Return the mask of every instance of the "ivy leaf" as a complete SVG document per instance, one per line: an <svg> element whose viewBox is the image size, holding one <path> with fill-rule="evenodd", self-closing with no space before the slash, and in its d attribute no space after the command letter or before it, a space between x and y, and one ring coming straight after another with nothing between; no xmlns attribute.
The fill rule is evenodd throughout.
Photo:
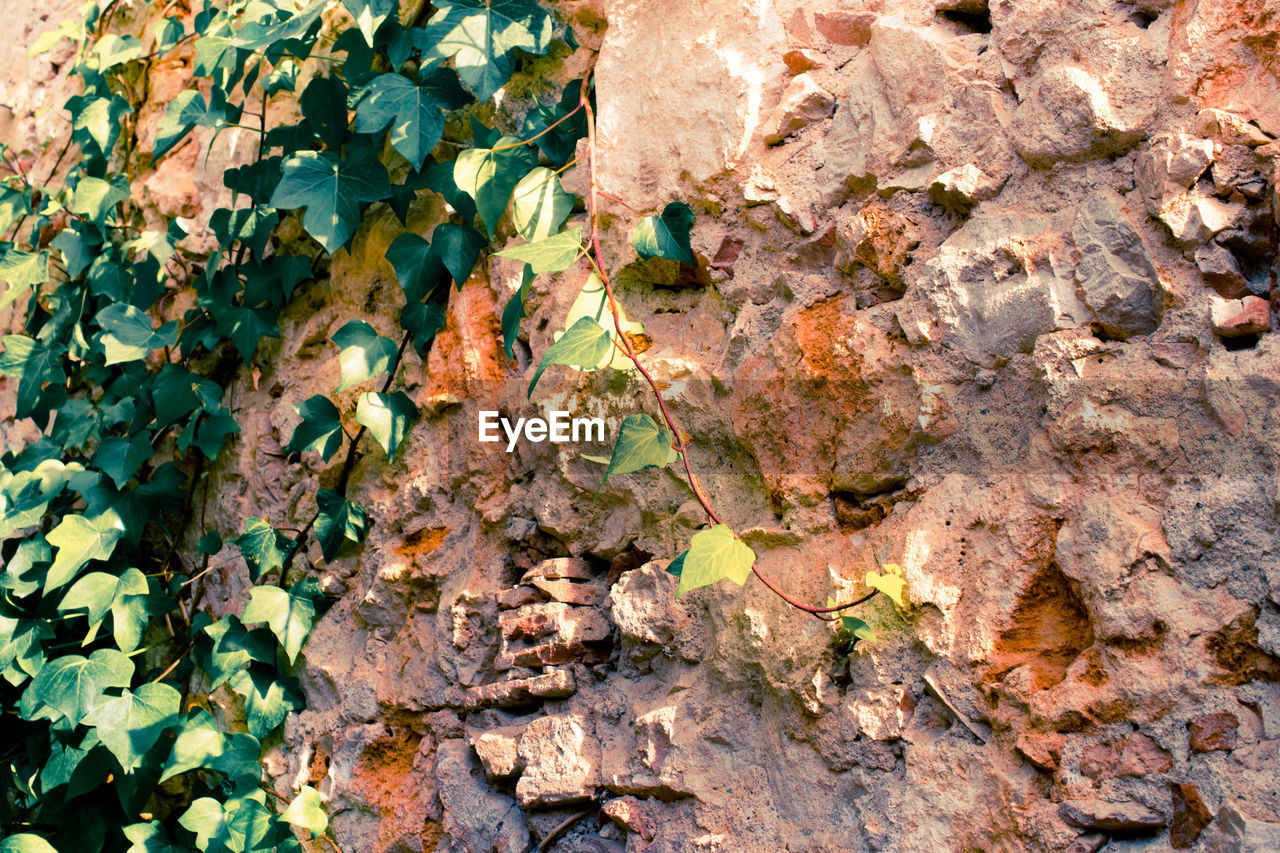
<svg viewBox="0 0 1280 853"><path fill-rule="evenodd" d="M855 640L873 641L875 637L874 632L868 623L859 618L841 614L839 618L842 628L852 634ZM838 603L828 596L826 607L834 607Z"/></svg>
<svg viewBox="0 0 1280 853"><path fill-rule="evenodd" d="M566 164L574 156L578 139L587 136L587 124L585 111L580 111L569 117L580 104L581 96L581 80L574 80L566 86L562 93L558 106L535 105L527 114L521 128L521 137L528 138L539 136L534 142L552 162L558 165Z"/></svg>
<svg viewBox="0 0 1280 853"><path fill-rule="evenodd" d="M696 260L690 244L690 235L695 216L688 205L682 202L671 202L665 207L661 216L651 216L641 219L634 228L631 237L633 245L641 258L663 257L696 266Z"/></svg>
<svg viewBox="0 0 1280 853"><path fill-rule="evenodd" d="M583 227L579 226L538 241L525 244L497 252L496 256L525 262L533 274L538 274L559 272L570 268L583 253L582 242Z"/></svg>
<svg viewBox="0 0 1280 853"><path fill-rule="evenodd" d="M361 33L370 47L375 47L375 34L383 22L389 17L395 14L397 7L397 0L343 0L343 4L353 17Z"/></svg>
<svg viewBox="0 0 1280 853"><path fill-rule="evenodd" d="M684 563L689 552L686 550L670 561L665 570L669 574L679 579L683 573Z"/></svg>
<svg viewBox="0 0 1280 853"><path fill-rule="evenodd" d="M217 128L228 119L224 99L216 96L207 104L204 97L198 90L186 90L170 101L158 125L152 155L156 161L179 143L196 127Z"/></svg>
<svg viewBox="0 0 1280 853"><path fill-rule="evenodd" d="M208 768L224 773L233 780L247 779L256 783L263 770L259 762L260 748L257 739L247 734L226 735L219 728L207 710L197 708L182 720L163 773L159 781L162 783L175 776L193 769Z"/></svg>
<svg viewBox="0 0 1280 853"><path fill-rule="evenodd" d="M291 710L298 710L304 707L304 702L296 689L286 689L286 685L277 677L274 671L252 665L232 675L227 684L245 700L246 721L251 735L261 740L266 737L285 720Z"/></svg>
<svg viewBox="0 0 1280 853"><path fill-rule="evenodd" d="M180 853L170 843L168 837L159 821L154 820L145 823L141 822L128 825L122 828L126 839L132 843L125 853Z"/></svg>
<svg viewBox="0 0 1280 853"><path fill-rule="evenodd" d="M755 552L736 537L728 525L718 524L707 530L701 531L693 536L688 550L685 554L677 590L677 596L697 588L715 583L723 578L728 578L740 585L744 584L756 559Z"/></svg>
<svg viewBox="0 0 1280 853"><path fill-rule="evenodd" d="M27 691L33 700L58 712L69 720L73 725L77 725L105 699L104 693L107 688L123 688L128 686L134 671L134 665L127 656L113 649L98 649L88 658L77 655L63 655L49 660L34 678Z"/></svg>
<svg viewBox="0 0 1280 853"><path fill-rule="evenodd" d="M513 220L518 233L528 241L533 242L545 239L557 233L574 206L574 196L564 191L556 174L548 168L537 167L527 173L517 184L514 190L512 205Z"/></svg>
<svg viewBox="0 0 1280 853"><path fill-rule="evenodd" d="M469 277L479 257L480 252L487 244L483 236L471 226L451 223L443 223L435 228L432 233L432 251L447 270L459 289Z"/></svg>
<svg viewBox="0 0 1280 853"><path fill-rule="evenodd" d="M442 0L436 4L438 12L428 21L427 36L434 54L443 58L454 57L459 77L481 102L485 101L506 83L515 68L514 50L520 49L532 54L543 54L549 49L553 34L553 22L549 14L534 0Z"/></svg>
<svg viewBox="0 0 1280 853"><path fill-rule="evenodd" d="M417 234L405 233L397 237L387 249L386 258L393 266L399 283L409 303L417 302L434 291L446 271L427 240Z"/></svg>
<svg viewBox="0 0 1280 853"><path fill-rule="evenodd" d="M294 547L293 541L275 529L267 522L261 518L251 517L245 519L243 534L231 541L238 547L249 566L254 579L274 569L281 568Z"/></svg>
<svg viewBox="0 0 1280 853"><path fill-rule="evenodd" d="M157 742L166 729L177 723L181 696L176 689L164 683L146 683L132 691L126 690L120 696L102 701L84 718L84 724L96 727L101 742L116 758L126 772L131 772L142 765L144 756Z"/></svg>
<svg viewBox="0 0 1280 853"><path fill-rule="evenodd" d="M365 392L359 399L355 416L356 422L368 428L373 436L384 448L389 460L393 460L410 423L417 417L418 408L403 390L392 393Z"/></svg>
<svg viewBox="0 0 1280 853"><path fill-rule="evenodd" d="M303 38L311 27L318 22L327 4L327 0L315 0L284 20L272 21L265 18L249 23L240 29L232 43L241 48L255 49L272 46L282 41ZM267 8L276 8L274 3ZM249 87L247 82L245 86L246 92Z"/></svg>
<svg viewBox="0 0 1280 853"><path fill-rule="evenodd" d="M674 434L669 430L660 427L649 414L636 414L627 417L622 423L609 464L601 484L601 489L611 475L629 473L651 467L664 467L677 459L679 453L673 448Z"/></svg>
<svg viewBox="0 0 1280 853"><path fill-rule="evenodd" d="M0 282L8 283L9 287L0 297L0 308L7 306L30 289L45 283L48 279L48 264L50 256L49 251L27 252L15 249L10 246L0 251Z"/></svg>
<svg viewBox="0 0 1280 853"><path fill-rule="evenodd" d="M367 87L365 96L357 106L355 128L359 133L375 133L391 125L389 140L392 147L409 161L415 171L420 170L426 157L441 139L444 127L444 116L434 91L429 87L417 85L402 75L393 72L377 75Z"/></svg>
<svg viewBox="0 0 1280 853"><path fill-rule="evenodd" d="M245 629L240 619L231 614L226 614L219 620L205 627L202 632L205 636L199 637L193 650L197 660L210 682L209 690L214 690L253 660L268 663L275 662L277 642L269 630L257 629L252 632Z"/></svg>
<svg viewBox="0 0 1280 853"><path fill-rule="evenodd" d="M874 571L868 571L865 578L865 583L890 598L899 609L906 608L903 594L905 585L904 579L899 574L894 574L892 570L899 567L887 563L884 567L887 571L883 575Z"/></svg>
<svg viewBox="0 0 1280 853"><path fill-rule="evenodd" d="M232 849L232 841L225 814L223 804L211 797L202 797L193 801L189 807L178 820L179 825L196 835L196 846L202 851L209 853Z"/></svg>
<svg viewBox="0 0 1280 853"><path fill-rule="evenodd" d="M275 586L255 586L249 590L250 599L242 616L244 624L266 623L279 640L291 663L295 661L312 628L316 612L314 605L309 598L297 595Z"/></svg>
<svg viewBox="0 0 1280 853"><path fill-rule="evenodd" d="M446 326L446 317L444 309L438 302L415 302L406 305L401 313L401 327L411 334L414 347L420 356L425 356L428 347L440 329Z"/></svg>
<svg viewBox="0 0 1280 853"><path fill-rule="evenodd" d="M504 346L504 350L508 359L514 359L514 345L518 337L520 321L525 317L525 302L528 298L531 283L535 275L527 263L522 273L522 279L520 287L508 302L503 311L501 322Z"/></svg>
<svg viewBox="0 0 1280 853"><path fill-rule="evenodd" d="M110 437L102 440L95 454L93 463L96 468L109 476L119 489L123 489L128 481L151 456L153 451L150 435L144 431L130 439L121 437Z"/></svg>
<svg viewBox="0 0 1280 853"><path fill-rule="evenodd" d="M122 174L116 174L110 181L91 177L81 177L76 186L70 207L71 212L85 216L96 225L103 226L117 204L130 198L130 190L127 178Z"/></svg>
<svg viewBox="0 0 1280 853"><path fill-rule="evenodd" d="M609 332L591 317L582 317L546 350L531 381L528 393L530 398L544 370L551 365L563 365L576 367L582 370L593 370L608 357L613 346L612 339Z"/></svg>
<svg viewBox="0 0 1280 853"><path fill-rule="evenodd" d="M19 833L5 837L0 842L0 853L58 853L58 851L41 836L31 833Z"/></svg>
<svg viewBox="0 0 1280 853"><path fill-rule="evenodd" d="M291 824L308 830L313 837L323 834L328 825L327 815L323 808L323 801L318 791L308 785L302 787L295 798L281 815L281 819Z"/></svg>
<svg viewBox="0 0 1280 853"><path fill-rule="evenodd" d="M339 348L340 384L337 390L341 391L389 369L396 356L397 346L393 340L378 335L371 325L361 320L351 320L332 336L332 340Z"/></svg>
<svg viewBox="0 0 1280 853"><path fill-rule="evenodd" d="M107 560L113 552L118 541L123 534L123 525L109 513L91 521L82 515L68 515L46 535L47 542L59 550L46 578L44 589L46 593L62 586L72 579L79 570L91 560Z"/></svg>
<svg viewBox="0 0 1280 853"><path fill-rule="evenodd" d="M88 94L74 96L68 100L65 106L72 115L73 137L86 149L86 153L104 158L110 155L119 136L124 117L134 112L129 102L118 95L107 97L97 97Z"/></svg>
<svg viewBox="0 0 1280 853"><path fill-rule="evenodd" d="M137 568L129 568L119 576L103 572L91 572L78 579L70 588L57 606L59 614L83 609L88 616L89 630L85 644L92 641L99 626L109 611L113 613L116 631L126 635L126 641L121 642L121 651L128 652L136 648L137 642L127 643L141 633L140 626L128 624L131 616L126 599L130 598L147 597L149 590L145 576Z"/></svg>
<svg viewBox="0 0 1280 853"><path fill-rule="evenodd" d="M107 365L145 358L151 351L166 346L171 346L177 342L178 326L176 320L165 323L158 329L154 328L146 314L132 305L115 303L99 311L95 319L102 328L101 341L105 350Z"/></svg>
<svg viewBox="0 0 1280 853"><path fill-rule="evenodd" d="M126 35L106 34L94 46L91 53L97 64L98 70L103 71L142 57L144 52L142 43L136 36Z"/></svg>
<svg viewBox="0 0 1280 853"><path fill-rule="evenodd" d="M538 164L534 150L517 138L503 136L490 148L471 148L459 153L454 164L453 175L456 185L474 199L478 213L488 232L490 239L495 237L497 225L517 184L526 173Z"/></svg>
<svg viewBox="0 0 1280 853"><path fill-rule="evenodd" d="M321 488L317 494L318 515L314 525L318 542L321 546L324 558L331 561L346 540L355 543L363 541L368 531L369 522L366 511L359 505L344 498L336 491Z"/></svg>
<svg viewBox="0 0 1280 853"><path fill-rule="evenodd" d="M278 208L307 208L303 217L303 227L331 254L346 244L360 225L362 204L383 200L392 194L386 170L372 153L366 152L347 159L341 159L330 151L303 151L286 158L282 164L282 177L271 198L270 206Z"/></svg>
<svg viewBox="0 0 1280 853"><path fill-rule="evenodd" d="M329 398L322 395L315 395L293 407L303 419L296 428L285 450L290 453L312 450L318 451L324 461L328 462L341 447L343 432L339 411Z"/></svg>

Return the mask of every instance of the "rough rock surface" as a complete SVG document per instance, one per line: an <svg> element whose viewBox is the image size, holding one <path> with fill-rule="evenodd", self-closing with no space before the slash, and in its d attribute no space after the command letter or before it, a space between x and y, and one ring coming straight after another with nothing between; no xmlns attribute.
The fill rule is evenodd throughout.
<svg viewBox="0 0 1280 853"><path fill-rule="evenodd" d="M352 469L352 493L377 521L363 549L326 564L311 554L321 586L338 597L306 646L306 710L287 723L277 792L316 772L343 851L523 851L582 809L593 813L547 849L651 851L1269 851L1280 849L1277 749L1280 745L1280 338L1274 328L1280 105L1274 1L930 0L565 0L555 6L598 57L600 186L638 210L684 199L698 212L692 247L711 262L706 285L678 289L625 282L619 296L654 341L645 356L687 432L701 482L777 583L812 604L856 594L867 571L899 563L912 607L901 613L880 598L858 609L877 635L850 648L835 626L793 611L754 580L699 590L677 601L666 566L704 521L690 491L670 468L611 478L594 502L604 447L523 443L510 455L475 441L478 409L574 408L619 420L649 403L633 376L547 377L530 403L524 385L583 283L579 272L536 283L513 361L503 354L498 316L520 274L495 258L451 298L447 323L425 362L406 354L407 391L424 411L395 463L369 452ZM232 539L246 516L308 518L321 463L284 464L281 451L298 420L291 405L338 385L330 334L353 317L394 335L400 291L383 253L402 228L386 211L331 260L330 280L302 294L235 393L243 433L211 475L206 525ZM196 240L243 140L224 133L206 164L201 137L137 176L154 212L184 217ZM26 61L11 44L3 68L4 136L33 148L62 131L44 105L64 99L56 58ZM145 152L167 98L184 88L190 56L153 70L139 138ZM619 206L604 231L607 257L626 264L632 218ZM216 613L242 602L248 575L232 566L207 600ZM427 196L410 210L410 228L425 235L441 216L439 199ZM18 6L23 40L66 15ZM558 93L521 76L502 107L518 111L525 92ZM562 61L566 75L591 61L587 46Z"/></svg>

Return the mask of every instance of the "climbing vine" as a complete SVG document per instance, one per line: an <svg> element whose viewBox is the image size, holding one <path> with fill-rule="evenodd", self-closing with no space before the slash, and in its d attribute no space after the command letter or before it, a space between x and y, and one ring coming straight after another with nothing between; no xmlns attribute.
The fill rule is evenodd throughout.
<svg viewBox="0 0 1280 853"><path fill-rule="evenodd" d="M882 589L901 604L901 579L869 575L872 592L851 602L814 607L785 593L756 566L755 555L717 514L693 470L689 438L678 428L612 287L601 253L601 206L614 200L598 187L592 74L565 87L555 104L533 104L516 136L488 127L471 108L491 102L527 57L549 53L557 41L576 46L573 33L533 0L438 0L399 8L395 0L233 1L184 10L177 0L164 4L146 31L128 35L117 4L90 1L79 20L65 23L32 47L37 52L70 37L82 93L69 100L70 134L45 174L5 148L11 178L0 184L0 306L25 305L20 333L3 336L0 373L16 382L16 418L31 421L40 437L0 458L0 702L7 720L0 742L0 851L257 851L333 847L320 793L308 785L286 802L264 785L260 760L303 701L297 676L307 635L328 604L306 559L313 541L326 562L363 542L373 520L348 494L352 471L370 438L393 460L419 413L399 374L409 346L425 358L445 320L450 294L468 280L508 214L521 243L496 254L525 264L521 286L502 312L500 329L510 358L535 277L585 264L592 272L563 332L540 358L528 392L550 366L635 371L652 391L659 417L640 412L625 417L602 480L678 461L710 524L670 566L682 593L727 577L742 585L752 573L792 606L830 620ZM343 389L361 388L352 412L319 393L295 407L301 419L284 451L339 466L304 519L248 518L230 543L203 524L211 470L237 433L236 385L299 292L323 286L328 256L349 246L373 207L392 211L406 229L386 251L404 296L398 342L355 318L331 335ZM214 249L194 252L179 221L156 221L132 191L140 171L185 145L202 143L233 127L254 134L256 155L222 175L233 201L210 217ZM636 224L631 240L638 254L696 266L690 207L674 201ZM138 126L153 62L176 53L190 57L197 85L168 102L148 153ZM211 572L242 564L250 586L243 611L214 618L202 603ZM407 229L410 203L429 191L447 202L448 218L424 237ZM591 178L584 223L567 225L580 201L562 187L560 174L577 165ZM268 126L277 98L297 101L298 120ZM867 623L845 615L845 628L865 638Z"/></svg>

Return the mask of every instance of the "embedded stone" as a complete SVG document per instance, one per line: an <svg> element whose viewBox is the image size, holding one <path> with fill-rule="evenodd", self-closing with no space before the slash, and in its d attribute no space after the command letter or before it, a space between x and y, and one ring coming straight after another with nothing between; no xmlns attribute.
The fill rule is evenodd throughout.
<svg viewBox="0 0 1280 853"><path fill-rule="evenodd" d="M1238 114L1219 109L1208 108L1200 110L1195 117L1194 127L1197 134L1229 145L1240 144L1255 147L1272 141L1265 133Z"/></svg>
<svg viewBox="0 0 1280 853"><path fill-rule="evenodd" d="M577 715L557 715L535 719L525 729L519 741L518 760L526 767L515 787L516 799L522 808L559 806L592 798L599 783L600 748L585 719Z"/></svg>
<svg viewBox="0 0 1280 853"><path fill-rule="evenodd" d="M1228 300L1214 299L1211 304L1211 319L1214 332L1224 338L1236 337L1262 333L1270 330L1270 309L1267 301L1259 297L1250 295L1238 300Z"/></svg>
<svg viewBox="0 0 1280 853"><path fill-rule="evenodd" d="M1095 192L1078 208L1071 235L1081 255L1075 274L1085 303L1093 312L1105 332L1113 338L1123 339L1152 332L1158 327L1163 309L1163 296L1159 279L1144 242L1124 215L1120 198L1105 190Z"/></svg>
<svg viewBox="0 0 1280 853"><path fill-rule="evenodd" d="M1012 136L1015 149L1034 168L1047 168L1058 161L1077 162L1123 152L1142 140L1146 134L1141 128L1132 126L1113 109L1107 92L1098 80L1081 67L1063 65L1049 68L1035 82L1013 115Z"/></svg>
<svg viewBox="0 0 1280 853"><path fill-rule="evenodd" d="M824 38L834 44L852 47L862 47L867 45L871 38L871 25L876 21L876 15L868 13L859 13L841 10L817 12L814 17L815 27Z"/></svg>
<svg viewBox="0 0 1280 853"><path fill-rule="evenodd" d="M811 124L828 118L835 109L835 97L818 85L810 75L802 73L794 77L784 91L779 105L766 125L769 129L765 134L764 140L767 145L776 145L787 137Z"/></svg>
<svg viewBox="0 0 1280 853"><path fill-rule="evenodd" d="M524 766L519 760L518 751L519 739L524 727L520 726L510 726L489 729L472 738L471 743L484 768L487 778L507 778L523 770Z"/></svg>
<svg viewBox="0 0 1280 853"><path fill-rule="evenodd" d="M1236 748L1239 721L1232 713L1223 711L1199 716L1191 720L1188 726L1190 738L1190 747L1193 752L1230 751Z"/></svg>
<svg viewBox="0 0 1280 853"><path fill-rule="evenodd" d="M1143 834L1156 832L1165 825L1166 821L1163 815L1138 802L1111 802L1091 798L1066 800L1061 804L1059 812L1067 823L1078 828L1113 833Z"/></svg>
<svg viewBox="0 0 1280 853"><path fill-rule="evenodd" d="M1216 234L1231 227L1244 212L1244 204L1224 202L1212 197L1192 195L1182 195L1166 202L1157 216L1184 249L1194 248L1207 242Z"/></svg>
<svg viewBox="0 0 1280 853"><path fill-rule="evenodd" d="M1190 783L1170 783L1169 787L1172 800L1172 816L1170 826L1170 845L1177 850L1191 848L1214 817L1200 795L1195 785Z"/></svg>
<svg viewBox="0 0 1280 853"><path fill-rule="evenodd" d="M1233 253L1227 248L1216 243L1210 243L1196 250L1194 260L1206 283L1220 295L1228 299L1239 299L1251 294L1248 283Z"/></svg>
<svg viewBox="0 0 1280 853"><path fill-rule="evenodd" d="M1004 184L1004 180L995 178L985 173L974 164L970 163L947 171L936 177L929 188L929 194L932 201L946 209L963 215L968 213L976 204L997 197Z"/></svg>
<svg viewBox="0 0 1280 853"><path fill-rule="evenodd" d="M458 698L458 704L465 710L474 710L486 707L511 707L532 704L540 700L568 698L577 690L572 670L562 669L527 678L515 679L469 688Z"/></svg>

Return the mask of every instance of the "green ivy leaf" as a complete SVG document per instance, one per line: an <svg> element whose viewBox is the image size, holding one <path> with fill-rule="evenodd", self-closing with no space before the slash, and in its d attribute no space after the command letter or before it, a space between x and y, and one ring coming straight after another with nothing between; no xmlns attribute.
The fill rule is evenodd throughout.
<svg viewBox="0 0 1280 853"><path fill-rule="evenodd" d="M323 834L328 825L328 819L323 807L323 801L318 791L308 785L302 787L295 798L281 815L282 819L293 825L305 829L314 837Z"/></svg>
<svg viewBox="0 0 1280 853"><path fill-rule="evenodd" d="M290 453L312 450L318 451L324 461L328 462L341 447L343 432L339 410L325 395L315 395L293 407L303 420L296 428L285 450Z"/></svg>
<svg viewBox="0 0 1280 853"><path fill-rule="evenodd" d="M132 305L115 303L99 311L95 319L102 328L101 341L105 350L107 365L144 358L154 350L166 346L171 346L177 342L178 326L177 321L171 321L155 329L146 314Z"/></svg>
<svg viewBox="0 0 1280 853"><path fill-rule="evenodd" d="M285 683L278 678L273 668L256 667L252 665L235 673L226 683L245 700L246 723L251 734L260 740L266 737L284 721L291 710L300 710L305 704L297 689L291 684L287 690Z"/></svg>
<svg viewBox="0 0 1280 853"><path fill-rule="evenodd" d="M375 47L375 34L383 22L396 13L397 5L397 0L342 0L343 4L350 13L355 21L368 46Z"/></svg>
<svg viewBox="0 0 1280 853"><path fill-rule="evenodd" d="M243 533L232 541L238 547L249 566L254 579L274 569L281 568L294 547L293 541L260 518L251 517L245 519Z"/></svg>
<svg viewBox="0 0 1280 853"><path fill-rule="evenodd" d="M514 345L518 337L520 321L525 317L525 302L528 298L531 284L535 275L527 263L522 272L522 279L520 287L508 302L503 311L501 323L505 353L508 359L514 359Z"/></svg>
<svg viewBox="0 0 1280 853"><path fill-rule="evenodd" d="M58 853L58 851L41 836L30 833L18 833L0 840L0 853Z"/></svg>
<svg viewBox="0 0 1280 853"><path fill-rule="evenodd" d="M487 100L505 84L515 69L514 51L518 49L534 54L543 54L549 49L553 35L553 18L534 0L441 0L436 4L437 12L428 22L426 36L432 52L442 58L456 57L455 66L463 83L482 102Z"/></svg>
<svg viewBox="0 0 1280 853"><path fill-rule="evenodd" d="M393 460L411 422L417 417L418 409L410 397L401 390L393 393L382 393L366 392L359 398L355 418L356 422L368 428L371 434L384 448L389 460Z"/></svg>
<svg viewBox="0 0 1280 853"><path fill-rule="evenodd" d="M227 119L225 110L219 105L212 107L198 90L186 90L169 102L158 125L152 155L156 161L179 143L197 126L212 128L218 127Z"/></svg>
<svg viewBox="0 0 1280 853"><path fill-rule="evenodd" d="M409 303L417 302L432 293L446 272L443 264L433 251L430 243L418 234L406 233L399 236L392 242L386 253L386 258L393 266L399 283Z"/></svg>
<svg viewBox="0 0 1280 853"><path fill-rule="evenodd" d="M72 114L72 137L85 148L87 155L108 158L116 145L124 117L134 112L129 102L120 96L98 97L88 94L74 96L67 101L66 107Z"/></svg>
<svg viewBox="0 0 1280 853"><path fill-rule="evenodd" d="M855 641L860 640L872 641L876 638L869 624L863 620L855 617L842 614L839 617L842 628L852 634ZM838 603L828 596L826 607L834 607Z"/></svg>
<svg viewBox="0 0 1280 853"><path fill-rule="evenodd" d="M469 277L479 257L480 252L487 244L483 236L471 226L443 223L435 228L432 233L432 251L447 270L459 289Z"/></svg>
<svg viewBox="0 0 1280 853"><path fill-rule="evenodd" d="M93 47L91 55L96 62L98 70L104 71L119 65L141 58L144 52L142 42L134 35L118 35L110 33L101 38Z"/></svg>
<svg viewBox="0 0 1280 853"><path fill-rule="evenodd" d="M179 825L196 835L196 846L207 853L232 849L232 841L222 802L210 797L202 797L193 801L189 807L178 820Z"/></svg>
<svg viewBox="0 0 1280 853"><path fill-rule="evenodd" d="M890 598L899 609L904 609L906 605L904 598L905 581L900 575L893 573L893 569L898 569L895 565L889 564L884 567L887 571L883 574L872 571L868 571L865 578L865 583Z"/></svg>
<svg viewBox="0 0 1280 853"><path fill-rule="evenodd" d="M161 783L190 770L205 768L223 773L233 780L248 780L256 784L262 773L259 741L248 734L225 735L219 728L207 710L197 709L182 720L174 743L160 779Z"/></svg>
<svg viewBox="0 0 1280 853"><path fill-rule="evenodd" d="M633 245L641 258L663 257L696 266L696 259L691 248L690 235L695 216L688 205L682 202L671 202L665 207L661 216L651 216L641 219L634 228L631 237Z"/></svg>
<svg viewBox="0 0 1280 853"><path fill-rule="evenodd" d="M118 174L107 180L90 177L82 177L76 186L70 207L71 212L83 215L96 225L103 226L117 204L130 198L130 188L127 178L122 174Z"/></svg>
<svg viewBox="0 0 1280 853"><path fill-rule="evenodd" d="M277 642L269 630L257 629L249 632L235 615L227 614L217 621L205 627L202 632L208 638L200 637L193 651L210 682L210 691L215 689L254 660L272 665L275 661Z"/></svg>
<svg viewBox="0 0 1280 853"><path fill-rule="evenodd" d="M69 588L57 607L59 614L83 609L88 617L89 629L84 644L93 640L98 628L108 612L117 612L117 602L128 597L146 597L149 591L145 576L136 568L129 568L119 576L104 572L91 572L81 577ZM116 628L134 637L139 631L138 627L120 623ZM121 601L120 614L125 618L116 622L128 622L130 614ZM136 646L136 642L121 651L131 652Z"/></svg>
<svg viewBox="0 0 1280 853"><path fill-rule="evenodd" d="M503 136L490 148L471 148L459 153L454 164L453 175L456 185L474 199L478 213L488 232L490 239L495 237L498 223L518 182L526 173L537 165L537 159L533 149L516 138Z"/></svg>
<svg viewBox="0 0 1280 853"><path fill-rule="evenodd" d="M132 843L125 853L180 853L171 844L168 837L159 821L154 820L146 823L141 822L128 825L123 828L124 836Z"/></svg>
<svg viewBox="0 0 1280 853"><path fill-rule="evenodd" d="M126 690L118 697L107 699L99 703L84 718L84 724L96 727L101 741L116 758L126 772L131 772L141 766L145 755L157 742L166 729L178 722L181 694L171 686L161 683L146 683L132 691Z"/></svg>
<svg viewBox="0 0 1280 853"><path fill-rule="evenodd" d="M343 160L331 152L304 151L286 158L282 164L283 175L271 198L270 206L289 209L306 208L303 218L303 227L331 254L346 244L360 225L362 204L375 202L391 196L391 189L386 170L373 154L367 152Z"/></svg>
<svg viewBox="0 0 1280 853"><path fill-rule="evenodd" d="M49 660L34 678L27 691L34 702L52 709L68 719L73 725L77 725L103 701L107 699L104 692L109 688L123 688L128 686L134 671L134 665L127 656L113 649L98 649L88 658L77 655L63 655Z"/></svg>
<svg viewBox="0 0 1280 853"><path fill-rule="evenodd" d="M361 320L351 320L332 336L332 340L339 348L340 384L337 390L341 391L381 373L389 370L396 356L397 346L393 340L378 335L371 325Z"/></svg>
<svg viewBox="0 0 1280 853"><path fill-rule="evenodd" d="M244 624L266 623L279 640L291 663L296 660L312 628L316 611L310 598L293 594L276 586L255 586L249 590L250 599L242 616Z"/></svg>
<svg viewBox="0 0 1280 853"><path fill-rule="evenodd" d="M281 20L264 17L241 28L231 43L241 48L256 49L272 46L284 41L303 38L312 27L318 23L327 4L327 0L315 0L295 13ZM264 4L269 9L278 8L273 4ZM245 90L250 88L246 82Z"/></svg>
<svg viewBox="0 0 1280 853"><path fill-rule="evenodd" d="M526 262L534 274L561 272L569 268L583 255L582 238L583 228L579 226L540 240L497 252L496 256Z"/></svg>
<svg viewBox="0 0 1280 853"><path fill-rule="evenodd" d="M0 308L6 307L29 290L45 283L48 279L48 264L50 256L49 251L27 252L10 247L0 249L0 282L8 283L9 287L0 297Z"/></svg>
<svg viewBox="0 0 1280 853"><path fill-rule="evenodd" d="M339 493L328 489L320 489L317 495L318 514L314 525L318 542L321 546L324 558L331 561L346 540L355 543L362 542L367 534L369 523L367 514L363 507L342 497Z"/></svg>
<svg viewBox="0 0 1280 853"><path fill-rule="evenodd" d="M652 467L663 467L675 461L679 453L673 448L674 434L669 430L660 427L649 414L636 414L627 417L622 423L609 464L601 484L601 489L611 475L629 473Z"/></svg>
<svg viewBox="0 0 1280 853"><path fill-rule="evenodd" d="M132 438L110 437L102 440L94 456L93 466L109 476L119 489L123 489L126 484L145 462L151 457L153 450L149 433L142 432Z"/></svg>
<svg viewBox="0 0 1280 853"><path fill-rule="evenodd" d="M430 87L417 85L402 75L394 73L379 74L367 87L364 97L357 106L355 128L358 133L376 133L390 125L390 143L394 149L407 159L415 170L420 170L426 157L441 139L444 127L443 107Z"/></svg>
<svg viewBox="0 0 1280 853"><path fill-rule="evenodd" d="M609 355L613 345L610 333L591 317L582 317L547 349L536 370L529 386L528 394L530 398L544 370L551 365L566 365L589 371L595 369Z"/></svg>
<svg viewBox="0 0 1280 853"><path fill-rule="evenodd" d="M406 305L401 313L401 327L411 334L414 347L420 356L425 356L428 347L440 329L446 326L446 317L444 309L438 302L415 302Z"/></svg>
<svg viewBox="0 0 1280 853"><path fill-rule="evenodd" d="M727 525L717 524L708 530L700 531L693 536L688 550L684 556L677 592L677 596L697 588L715 583L723 578L728 578L740 585L744 584L757 557L752 549L738 539Z"/></svg>
<svg viewBox="0 0 1280 853"><path fill-rule="evenodd" d="M123 534L123 527L118 520L109 513L91 521L82 515L68 515L46 535L47 542L59 550L45 580L45 593L58 588L70 581L82 567L92 560L107 560L113 552L118 541Z"/></svg>
<svg viewBox="0 0 1280 853"><path fill-rule="evenodd" d="M562 224L572 211L574 204L574 196L564 191L558 178L552 170L544 167L537 167L527 173L517 184L513 193L512 209L513 219L517 232L526 240L532 242L545 239L558 233Z"/></svg>
<svg viewBox="0 0 1280 853"><path fill-rule="evenodd" d="M587 135L586 111L578 110L573 116L569 117L580 104L581 96L581 80L574 80L564 87L558 106L536 105L529 110L521 127L521 137L526 138L538 137L534 142L555 165L563 165L569 162L575 154L577 141Z"/></svg>

